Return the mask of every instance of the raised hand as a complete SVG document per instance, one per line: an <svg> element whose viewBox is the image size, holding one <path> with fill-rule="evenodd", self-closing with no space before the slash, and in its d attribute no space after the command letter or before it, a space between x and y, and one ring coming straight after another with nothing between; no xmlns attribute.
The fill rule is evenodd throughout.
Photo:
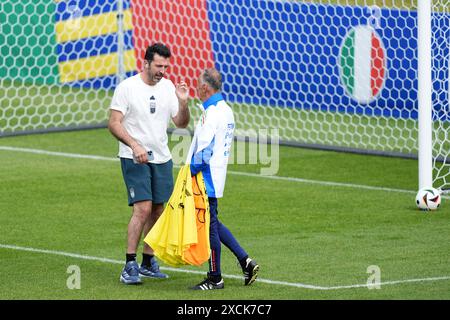
<svg viewBox="0 0 450 320"><path fill-rule="evenodd" d="M176 95L180 101L180 102L184 102L187 103L189 96L189 88L188 86L184 80L183 80L176 84Z"/></svg>

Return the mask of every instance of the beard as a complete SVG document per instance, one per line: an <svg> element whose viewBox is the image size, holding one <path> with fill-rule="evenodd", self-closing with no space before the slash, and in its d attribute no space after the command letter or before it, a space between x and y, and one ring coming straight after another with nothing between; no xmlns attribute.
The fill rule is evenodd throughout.
<svg viewBox="0 0 450 320"><path fill-rule="evenodd" d="M161 73L157 73L153 75L152 79L154 82L158 82L162 79L164 75Z"/></svg>

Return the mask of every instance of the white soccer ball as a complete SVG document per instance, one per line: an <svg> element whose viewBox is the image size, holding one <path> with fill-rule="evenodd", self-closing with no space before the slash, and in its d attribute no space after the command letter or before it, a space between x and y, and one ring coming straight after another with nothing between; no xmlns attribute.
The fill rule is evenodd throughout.
<svg viewBox="0 0 450 320"><path fill-rule="evenodd" d="M430 187L426 187L419 190L416 196L416 204L419 209L424 210L437 210L439 207L441 202L441 198L440 191L434 188Z"/></svg>

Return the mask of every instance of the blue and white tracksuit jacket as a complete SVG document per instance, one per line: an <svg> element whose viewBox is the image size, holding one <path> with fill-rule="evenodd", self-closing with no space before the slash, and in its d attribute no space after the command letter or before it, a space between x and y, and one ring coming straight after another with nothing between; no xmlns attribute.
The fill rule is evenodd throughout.
<svg viewBox="0 0 450 320"><path fill-rule="evenodd" d="M201 171L203 172L208 197L222 198L226 179L227 165L230 153L235 125L233 113L231 109L225 101L220 93L216 93L203 103L201 107L203 111L202 117L196 127L188 158L188 162L190 161L191 174L194 175Z"/></svg>

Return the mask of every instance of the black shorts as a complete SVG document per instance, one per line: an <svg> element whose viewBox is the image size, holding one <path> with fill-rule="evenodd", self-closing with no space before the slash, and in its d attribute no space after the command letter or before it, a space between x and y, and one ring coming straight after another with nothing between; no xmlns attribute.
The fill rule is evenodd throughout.
<svg viewBox="0 0 450 320"><path fill-rule="evenodd" d="M135 164L132 159L120 158L123 176L127 190L129 206L133 206L134 203L141 201L151 201L155 204L161 204L168 201L173 191L174 184L173 179L173 164L172 159L165 163L159 164L148 163L142 164Z"/></svg>

